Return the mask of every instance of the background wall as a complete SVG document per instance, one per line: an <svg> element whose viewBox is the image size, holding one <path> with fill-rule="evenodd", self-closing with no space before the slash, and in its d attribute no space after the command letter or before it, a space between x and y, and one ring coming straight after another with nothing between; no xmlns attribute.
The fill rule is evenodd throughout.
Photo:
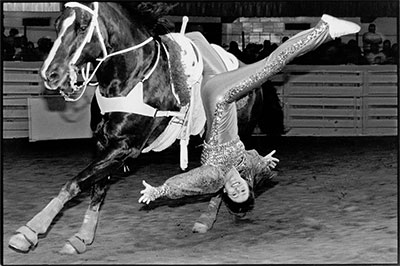
<svg viewBox="0 0 400 266"><path fill-rule="evenodd" d="M42 37L46 36L50 37L53 42L56 38L56 34L54 26L55 21L60 14L60 12L34 12L30 11L26 12L10 11L4 11L4 17L3 21L5 29L5 35L8 36L10 28L16 28L20 34L24 34L23 18L50 18L49 26L30 26L26 28L27 32L27 36L28 40L33 42L37 47L37 41Z"/></svg>
<svg viewBox="0 0 400 266"><path fill-rule="evenodd" d="M266 39L274 43L280 44L283 36L292 36L301 30L285 30L285 23L291 23L295 24L304 23L309 23L312 28L319 20L319 17L276 17L246 18L244 17L238 18L231 23L221 23L221 18L207 17L190 17L190 23L201 25L202 23L208 27L213 24L218 27L213 28L220 31L221 38L219 43L217 37L212 35L219 34L214 32L210 35L210 41L215 43L228 45L232 41L237 41L242 48L242 31L244 32L245 40L245 44L250 42L261 43ZM41 18L46 17L50 18L50 25L42 27L36 26L27 27L27 34L28 40L37 44L37 40L44 36L48 36L54 41L56 37L54 27L54 23L60 12L39 12L27 11L23 12L13 11L4 11L4 21L5 33L7 36L10 28L17 28L22 35L24 31L24 27L22 23L23 18ZM376 24L377 32L382 34L384 40L389 39L392 44L397 42L397 23L396 18L390 17L383 17L375 19L372 23ZM371 23L361 23L359 18L344 18L360 25L361 29L358 38L359 45L362 46L362 34L368 31L368 25ZM171 21L176 23L176 31L179 31L182 18L177 16L170 16ZM352 38L356 39L357 35L351 35L341 38L345 43ZM189 26L187 30L191 30Z"/></svg>

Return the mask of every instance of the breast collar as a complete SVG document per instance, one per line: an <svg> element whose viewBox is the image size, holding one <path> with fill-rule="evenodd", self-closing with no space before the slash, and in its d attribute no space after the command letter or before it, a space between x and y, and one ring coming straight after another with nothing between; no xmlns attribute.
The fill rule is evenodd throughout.
<svg viewBox="0 0 400 266"><path fill-rule="evenodd" d="M186 114L176 111L167 111L159 110L143 102L143 84L151 75L154 71L158 64L160 56L160 44L156 39L157 49L157 55L156 60L153 66L140 82L137 83L133 89L129 92L127 96L121 96L108 98L101 95L100 91L99 86L95 89L95 94L98 105L102 114L113 112L123 112L141 115L151 117L160 117L175 116L182 117ZM175 92L173 85L171 86L172 92L179 102L179 99ZM161 43L168 57L169 58L168 52L165 46Z"/></svg>

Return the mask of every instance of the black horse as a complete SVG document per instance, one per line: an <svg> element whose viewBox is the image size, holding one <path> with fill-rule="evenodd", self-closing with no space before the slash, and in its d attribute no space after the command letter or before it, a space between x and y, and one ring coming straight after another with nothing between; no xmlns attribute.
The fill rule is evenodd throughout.
<svg viewBox="0 0 400 266"><path fill-rule="evenodd" d="M129 158L135 158L159 140L168 129L176 136L172 140L179 139L187 144L188 137L199 133L204 126L204 120L200 119L200 125L192 125L190 118L194 115L193 106L202 106L195 98L195 84L190 84L182 63L181 48L174 40L166 35L170 31L168 25L161 17L169 12L170 6L163 4L138 4L128 9L120 4L104 2L81 4L73 2L67 4L56 24L58 36L42 68L41 73L47 89L59 91L67 101L76 101L82 96L92 77L96 75L98 85L92 107L92 125L99 152L99 156L76 176L67 182L53 200L24 226L20 227L8 243L11 247L20 251L27 252L38 243L38 235L46 233L52 221L66 203L84 190L91 189L91 200L79 232L69 239L61 251L69 254L82 253L93 241L100 208L105 196L111 174L124 166L124 162ZM78 70L82 70L83 84L77 85ZM243 108L252 109L255 100L248 100ZM197 85L202 83L198 80Z"/></svg>

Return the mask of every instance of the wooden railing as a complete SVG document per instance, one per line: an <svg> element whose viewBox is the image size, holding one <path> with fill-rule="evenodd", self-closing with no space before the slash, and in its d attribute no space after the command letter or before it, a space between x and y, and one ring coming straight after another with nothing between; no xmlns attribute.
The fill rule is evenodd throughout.
<svg viewBox="0 0 400 266"><path fill-rule="evenodd" d="M293 136L362 136L397 135L397 103L398 91L397 66L393 65L365 66L312 66L290 65L285 68L283 72L273 78L284 108L285 124L289 131L286 135Z"/></svg>
<svg viewBox="0 0 400 266"><path fill-rule="evenodd" d="M278 90L279 96L283 104L285 126L289 129L288 136L344 136L397 135L398 86L397 73L397 66L392 65L370 66L311 66L289 65L279 74L274 77L273 81ZM28 100L36 105L30 111L43 110L43 122L51 116L52 122L61 133L54 135L41 132L47 138L77 138L90 136L88 129L89 125L82 125L88 121L89 114L86 114L85 120L75 124L70 121L64 127L72 128L70 132L63 129L63 124L57 125L57 116L46 111L44 103L39 103L40 100L51 98L51 96L45 96L43 85L38 73L42 62L4 62L3 77L3 138L21 138L28 137L32 140L39 140L32 131L41 128L50 132L56 130L41 123L37 113L30 114ZM62 117L69 115L74 116L71 110L89 111L89 100L94 90L88 90L86 102L80 102L66 110L60 111ZM59 96L52 96L53 103L62 103ZM83 133L76 133L84 127ZM88 106L80 106L84 104Z"/></svg>
<svg viewBox="0 0 400 266"><path fill-rule="evenodd" d="M29 136L28 98L42 95L44 90L43 83L39 75L39 69L42 63L43 62L3 62L3 138L23 138Z"/></svg>
<svg viewBox="0 0 400 266"><path fill-rule="evenodd" d="M3 77L3 139L18 138L27 138L31 141L54 139L87 138L91 137L92 133L89 126L90 120L90 104L94 91L94 87L88 87L85 94L82 99L76 102L65 102L63 98L56 92L52 93L45 89L42 81L39 75L39 70L43 62L4 62Z"/></svg>

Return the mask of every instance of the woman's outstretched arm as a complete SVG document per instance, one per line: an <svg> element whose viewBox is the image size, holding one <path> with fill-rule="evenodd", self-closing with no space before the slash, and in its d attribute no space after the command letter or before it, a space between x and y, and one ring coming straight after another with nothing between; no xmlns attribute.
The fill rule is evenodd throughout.
<svg viewBox="0 0 400 266"><path fill-rule="evenodd" d="M219 168L207 165L203 165L184 173L176 175L170 178L161 186L154 187L150 185L143 180L143 184L146 188L140 192L142 195L139 199L139 203L144 203L149 204L149 202L161 197L166 197L172 199L183 198L181 197L217 193L224 185L224 177L222 172Z"/></svg>

